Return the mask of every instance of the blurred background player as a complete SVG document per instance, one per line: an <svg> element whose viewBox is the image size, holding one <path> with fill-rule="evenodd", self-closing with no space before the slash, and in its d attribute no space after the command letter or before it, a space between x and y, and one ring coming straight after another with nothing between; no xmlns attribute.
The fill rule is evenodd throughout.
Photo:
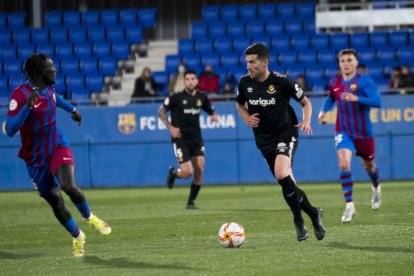
<svg viewBox="0 0 414 276"><path fill-rule="evenodd" d="M56 93L55 86L56 70L52 60L43 54L35 54L26 59L24 68L29 80L17 87L12 93L6 123L6 134L11 137L20 130L22 145L19 152L19 157L23 159L26 163L29 175L35 188L39 193L51 206L55 216L59 221L73 237L73 246L72 255L76 257L84 256L85 235L78 227L70 212L65 205L58 184L70 198L88 224L104 235L111 234L111 227L90 212L88 202L81 191L76 185L74 174L74 162L71 150L67 141L56 124L56 107L60 107L71 114L72 119L80 125L81 121L81 116L74 106L64 100Z"/></svg>
<svg viewBox="0 0 414 276"><path fill-rule="evenodd" d="M197 90L198 79L195 71L191 70L187 70L184 74L184 81L185 87L183 91L171 95L165 99L163 105L160 106L158 113L159 117L163 123L168 129L171 135L175 154L179 166L178 170L170 166L167 181L168 188L173 188L175 178L190 178L194 172L194 177L190 188L190 192L186 208L189 209L196 209L194 202L198 194L202 184L204 169L204 147L199 120L199 114L201 109L208 113L212 122L218 122L218 117L207 96ZM171 111L171 124L167 119L167 111Z"/></svg>
<svg viewBox="0 0 414 276"><path fill-rule="evenodd" d="M335 131L336 131L335 139L342 189L346 203L346 208L341 219L344 222L350 222L356 213L355 207L353 201L353 183L351 167L351 160L354 150L357 156L361 157L362 165L367 172L372 182L372 196L371 205L372 209L379 209L381 202L381 190L378 169L375 162L375 143L373 129L369 114L371 107L381 108L381 99L372 79L366 75L362 75L356 71L358 63L357 52L353 49L344 49L338 54L339 64L341 74L337 75L330 81L329 90L329 94L322 109L319 114L318 119L321 124L326 124L325 115L336 103L337 111L337 115Z"/></svg>
<svg viewBox="0 0 414 276"><path fill-rule="evenodd" d="M298 241L306 240L309 235L301 213L301 209L311 218L316 238L321 241L325 235L325 230L322 224L322 209L313 207L304 192L296 184L291 168L298 141L298 128L302 129L305 134L312 135L312 130L310 124L312 109L311 104L300 86L285 75L269 71L269 49L263 44L253 44L246 49L244 53L246 59L248 74L242 77L239 83L236 107L240 115L248 126L253 128L256 144L266 161L270 170L281 186L284 198L293 213ZM289 103L290 97L301 103L303 114L303 121L299 124L295 113Z"/></svg>

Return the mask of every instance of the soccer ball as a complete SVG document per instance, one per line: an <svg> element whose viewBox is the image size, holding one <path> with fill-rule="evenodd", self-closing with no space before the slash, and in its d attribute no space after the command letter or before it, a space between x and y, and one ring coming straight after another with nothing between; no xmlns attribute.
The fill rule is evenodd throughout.
<svg viewBox="0 0 414 276"><path fill-rule="evenodd" d="M245 232L243 227L237 223L233 222L229 223L226 223L222 225L219 231L218 239L221 244L223 247L230 248L234 248L239 247L244 243L245 239Z"/></svg>

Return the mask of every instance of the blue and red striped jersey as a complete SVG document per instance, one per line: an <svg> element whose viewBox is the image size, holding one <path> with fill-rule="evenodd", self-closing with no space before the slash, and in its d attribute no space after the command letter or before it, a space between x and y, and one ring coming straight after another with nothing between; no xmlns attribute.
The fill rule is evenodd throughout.
<svg viewBox="0 0 414 276"><path fill-rule="evenodd" d="M11 96L6 126L9 136L13 136L19 129L21 138L21 147L19 153L19 157L23 159L28 166L40 167L47 165L53 153L58 146L69 146L66 140L59 129L56 125L56 115L57 99L59 97L58 101L64 101L61 97L56 94L55 85L51 85L43 90L36 90L38 97L31 108L27 105L29 95L36 89L28 82L17 87L13 92ZM74 110L74 107L65 101L66 106L71 106L67 110L71 109Z"/></svg>
<svg viewBox="0 0 414 276"><path fill-rule="evenodd" d="M342 132L353 138L369 138L373 137L373 127L370 118L370 111L371 107L381 107L381 99L372 79L368 76L357 73L354 77L349 80L344 80L342 75L337 75L330 81L329 88L329 94L321 111L326 112L333 108L336 101L337 110L336 127L335 129L337 133ZM345 92L351 93L359 97L357 102L346 102L341 99L341 94Z"/></svg>

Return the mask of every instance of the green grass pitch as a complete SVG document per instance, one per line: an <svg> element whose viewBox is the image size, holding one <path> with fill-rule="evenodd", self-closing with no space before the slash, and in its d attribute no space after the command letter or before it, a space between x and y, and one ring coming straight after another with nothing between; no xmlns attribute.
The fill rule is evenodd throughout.
<svg viewBox="0 0 414 276"><path fill-rule="evenodd" d="M71 256L71 238L55 219L48 205L34 192L0 192L0 275L312 275L414 275L414 182L387 182L382 185L383 199L381 209L374 212L370 206L371 189L369 183L357 183L354 187L354 197L357 213L351 223L343 224L340 220L345 205L341 193L339 184L310 184L302 185L312 203L324 209L324 224L328 233L323 241L317 241L313 234L311 222L305 217L311 237L303 242L297 242L291 214L282 196L279 185L207 186L201 190L197 203L199 210L184 210L189 190L188 186L173 189L157 188L90 190L85 191L93 212L110 223L114 232L109 236L101 236L83 222L73 204L65 197L66 202L80 227L87 234L86 252L84 258L76 259ZM217 240L217 234L221 224L231 221L239 222L245 228L247 237L244 245L237 249L221 248Z"/></svg>

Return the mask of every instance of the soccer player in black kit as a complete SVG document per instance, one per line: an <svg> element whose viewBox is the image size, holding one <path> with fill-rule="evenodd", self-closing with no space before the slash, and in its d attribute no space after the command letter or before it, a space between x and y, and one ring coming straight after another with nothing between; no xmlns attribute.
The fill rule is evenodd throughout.
<svg viewBox="0 0 414 276"><path fill-rule="evenodd" d="M204 145L200 130L199 115L201 109L209 114L213 122L218 122L218 117L207 96L197 90L198 81L196 72L192 70L187 70L184 74L184 83L185 89L181 92L175 93L165 99L158 112L159 117L171 134L174 151L179 166L178 170L170 166L168 173L167 182L167 188L173 188L175 178L190 178L194 173L194 177L190 188L190 192L186 208L189 209L197 209L194 203L201 187L204 169ZM171 124L168 120L167 111L171 111Z"/></svg>
<svg viewBox="0 0 414 276"><path fill-rule="evenodd" d="M256 144L266 161L272 173L282 187L282 192L285 200L293 213L298 241L306 240L309 235L301 214L302 209L309 216L312 221L315 237L321 241L325 235L325 230L322 224L322 209L313 207L305 194L296 184L291 168L298 141L298 129L302 129L305 134L312 135L312 130L310 124L312 109L311 103L304 94L302 88L285 75L275 72L270 72L268 67L269 61L269 50L264 44L252 44L244 51L248 73L239 80L236 108L240 115L248 126L253 128ZM288 104L291 97L301 104L303 112L303 121L299 123L293 108Z"/></svg>

